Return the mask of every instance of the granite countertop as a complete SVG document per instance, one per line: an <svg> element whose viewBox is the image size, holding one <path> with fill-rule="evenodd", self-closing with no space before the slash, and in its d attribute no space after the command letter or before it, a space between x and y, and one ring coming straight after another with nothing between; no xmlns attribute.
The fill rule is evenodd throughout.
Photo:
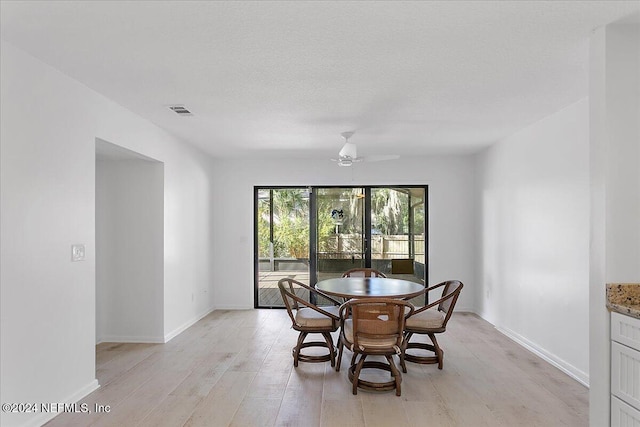
<svg viewBox="0 0 640 427"><path fill-rule="evenodd" d="M606 285L606 292L607 300L606 305L609 311L616 312L638 318L640 318L640 283L613 283Z"/></svg>

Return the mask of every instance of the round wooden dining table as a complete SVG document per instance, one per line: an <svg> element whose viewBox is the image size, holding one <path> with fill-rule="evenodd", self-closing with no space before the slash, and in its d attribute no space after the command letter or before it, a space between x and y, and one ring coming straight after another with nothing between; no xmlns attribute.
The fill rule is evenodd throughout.
<svg viewBox="0 0 640 427"><path fill-rule="evenodd" d="M343 298L370 298L374 297L397 298L411 298L419 295L424 292L424 286L419 283L400 279L375 277L346 277L328 279L317 282L316 289L328 295Z"/></svg>

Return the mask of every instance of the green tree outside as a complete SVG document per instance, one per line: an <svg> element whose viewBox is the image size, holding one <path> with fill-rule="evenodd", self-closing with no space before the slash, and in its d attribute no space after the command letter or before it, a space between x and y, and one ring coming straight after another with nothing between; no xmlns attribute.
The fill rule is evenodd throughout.
<svg viewBox="0 0 640 427"><path fill-rule="evenodd" d="M274 258L309 258L309 199L307 190L303 188L294 188L290 189L272 189L273 198L274 246ZM317 230L319 244L318 252L337 252L335 235L336 231L336 223L331 216L331 210L339 207L344 210L344 217L339 226L339 234L362 234L362 212L363 206L360 189L345 189L339 194L329 194L318 197ZM372 226L376 233L386 235L400 235L409 233L409 199L406 193L389 188L378 188L372 191ZM258 251L261 258L269 258L270 237L269 192L264 191L258 201ZM413 232L417 234L423 233L424 209L419 209L416 213Z"/></svg>

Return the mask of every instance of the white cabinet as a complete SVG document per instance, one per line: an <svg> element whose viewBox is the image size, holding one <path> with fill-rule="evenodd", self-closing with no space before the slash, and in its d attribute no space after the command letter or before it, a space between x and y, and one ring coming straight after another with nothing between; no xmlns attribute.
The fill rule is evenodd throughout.
<svg viewBox="0 0 640 427"><path fill-rule="evenodd" d="M640 319L638 319L613 312L611 316L611 391L612 395L611 402L611 427L640 427Z"/></svg>
<svg viewBox="0 0 640 427"><path fill-rule="evenodd" d="M611 398L611 426L622 427L640 427L640 411L625 403L613 395Z"/></svg>

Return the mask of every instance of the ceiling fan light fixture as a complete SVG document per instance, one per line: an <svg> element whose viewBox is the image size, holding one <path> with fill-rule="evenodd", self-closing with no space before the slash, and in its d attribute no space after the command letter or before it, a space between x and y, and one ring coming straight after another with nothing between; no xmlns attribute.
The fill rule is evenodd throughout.
<svg viewBox="0 0 640 427"><path fill-rule="evenodd" d="M331 159L332 161L337 162L340 167L348 167L353 165L353 163L365 161L369 162L373 162L387 160L393 160L400 157L397 155L386 155L366 157L358 157L356 144L349 142L349 138L355 133L352 131L340 133L345 140L345 143L339 152L337 159Z"/></svg>
<svg viewBox="0 0 640 427"><path fill-rule="evenodd" d="M352 159L358 158L357 157L357 149L356 145L347 141L342 148L339 153L340 158L341 157L348 157Z"/></svg>

